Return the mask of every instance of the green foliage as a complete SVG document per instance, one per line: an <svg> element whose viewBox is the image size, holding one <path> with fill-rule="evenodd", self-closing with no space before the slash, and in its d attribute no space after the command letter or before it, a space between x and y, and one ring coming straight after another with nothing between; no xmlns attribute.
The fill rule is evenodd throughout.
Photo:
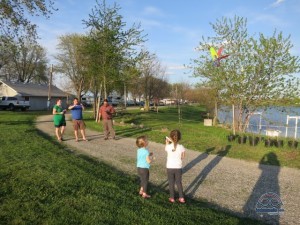
<svg viewBox="0 0 300 225"><path fill-rule="evenodd" d="M103 85L104 96L107 97L107 93L111 91L118 82L126 80L121 76L127 74L123 72L125 67L134 65L134 61L137 56L137 46L144 42L144 36L142 35L142 31L139 24L134 24L128 28L122 17L119 13L120 8L116 3L112 6L108 6L105 0L102 0L102 2L96 1L96 4L89 15L89 19L83 22L89 30L89 34L85 45L87 58L90 62L88 69L91 76L92 84L92 89L99 91L100 83Z"/></svg>
<svg viewBox="0 0 300 225"><path fill-rule="evenodd" d="M201 52L200 58L193 60L194 76L204 78L211 87L218 91L218 102L229 105L235 105L238 112L236 120L236 127L239 131L243 130L249 119L246 112L254 112L258 107L271 101L286 99L292 99L299 95L299 82L293 74L300 71L299 57L291 55L292 44L289 37L285 38L281 32L274 31L273 35L269 37L260 32L258 37L249 35L247 29L247 20L241 17L237 17L230 19L224 17L211 25L217 36L204 38L198 48ZM216 48L224 47L223 55L229 54L229 57L221 60L219 66L212 62L209 50L207 50L212 46Z"/></svg>
<svg viewBox="0 0 300 225"><path fill-rule="evenodd" d="M19 0L12 0L8 1L1 1L0 6L0 35L4 35L7 37L14 38L17 36L19 36L21 40L22 35L30 35L36 36L36 25L30 21L30 16L37 16L41 15L48 18L52 12L54 3L54 1L50 0L24 0L20 2Z"/></svg>
<svg viewBox="0 0 300 225"><path fill-rule="evenodd" d="M0 224L93 224L217 224L260 224L259 222L240 218L212 209L205 203L189 199L185 205L171 204L167 201L169 195L157 187L150 187L150 192L153 197L149 200L145 200L138 196L138 183L135 176L130 176L107 165L82 155L76 155L69 151L67 147L59 144L52 138L41 133L34 127L35 113L25 113L1 112L0 123L0 129L5 132L0 133L1 148L0 153Z"/></svg>

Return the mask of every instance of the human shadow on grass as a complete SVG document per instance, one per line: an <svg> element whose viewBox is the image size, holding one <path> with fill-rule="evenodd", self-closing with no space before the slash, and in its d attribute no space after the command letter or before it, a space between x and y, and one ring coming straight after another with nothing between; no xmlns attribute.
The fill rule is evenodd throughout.
<svg viewBox="0 0 300 225"><path fill-rule="evenodd" d="M191 196L189 197L194 197L200 186L206 178L208 175L217 165L222 159L223 157L227 155L231 147L230 145L227 145L225 148L218 152L218 153L204 168L189 185L185 190L186 195Z"/></svg>
<svg viewBox="0 0 300 225"><path fill-rule="evenodd" d="M278 177L280 170L280 163L277 156L273 151L264 155L260 161L259 168L261 170L261 174L252 190L252 192L250 195L243 208L244 215L248 217L257 218L266 221L271 224L279 224L280 216L280 212L282 209L282 203L280 199L280 189L279 184ZM267 213L269 210L275 212L271 216L272 212Z"/></svg>
<svg viewBox="0 0 300 225"><path fill-rule="evenodd" d="M187 172L202 161L203 160L207 158L210 152L211 152L216 148L214 147L210 148L209 148L205 150L206 151L200 154L195 158L188 163L188 164L184 166L182 170L182 174L186 173ZM159 187L164 188L166 188L168 185L168 180L166 180L160 184Z"/></svg>
<svg viewBox="0 0 300 225"><path fill-rule="evenodd" d="M203 153L199 155L191 161L186 165L184 166L182 170L183 170L182 172L183 174L187 172L203 160L207 158L210 152L214 151L215 149L215 147L210 148L206 149Z"/></svg>

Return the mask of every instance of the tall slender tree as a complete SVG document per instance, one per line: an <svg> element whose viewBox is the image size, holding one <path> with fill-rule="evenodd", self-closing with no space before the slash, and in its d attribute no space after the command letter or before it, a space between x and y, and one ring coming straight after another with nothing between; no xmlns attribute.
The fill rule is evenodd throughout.
<svg viewBox="0 0 300 225"><path fill-rule="evenodd" d="M115 85L116 81L125 80L120 77L124 75L124 67L128 66L128 62L137 56L137 46L141 44L145 41L144 37L140 28L140 24L133 24L129 29L119 12L120 8L116 3L111 7L107 6L106 1L104 0L101 3L97 0L96 5L89 15L89 19L83 22L89 30L89 36L86 48L90 61L89 74L93 76L94 84L94 89L98 89L103 86L104 97L107 97L108 90Z"/></svg>

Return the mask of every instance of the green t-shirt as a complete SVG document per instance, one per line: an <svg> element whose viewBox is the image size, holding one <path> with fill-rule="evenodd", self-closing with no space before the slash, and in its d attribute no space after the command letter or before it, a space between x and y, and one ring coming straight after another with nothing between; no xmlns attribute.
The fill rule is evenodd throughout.
<svg viewBox="0 0 300 225"><path fill-rule="evenodd" d="M63 114L55 114L53 119L54 121L54 125L57 126L62 125L60 124L65 123L65 115ZM63 111L63 110L60 106L56 105L54 105L53 109L55 109L55 111L59 113Z"/></svg>

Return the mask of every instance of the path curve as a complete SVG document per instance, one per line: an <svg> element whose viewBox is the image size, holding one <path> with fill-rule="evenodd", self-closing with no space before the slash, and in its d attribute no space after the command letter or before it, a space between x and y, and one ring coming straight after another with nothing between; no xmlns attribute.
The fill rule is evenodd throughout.
<svg viewBox="0 0 300 225"><path fill-rule="evenodd" d="M186 195L204 200L210 203L215 207L235 214L244 217L249 217L264 220L271 224L294 225L300 224L300 214L299 210L300 202L300 170L291 168L273 166L261 165L257 163L213 155L195 151L187 150L184 162L183 175L183 184ZM104 140L104 136L98 132L87 129L86 131L89 142L80 141L75 143L71 122L67 119L67 126L64 144L68 145L73 150L94 157L130 174L136 174L136 150L135 139L117 136L117 140ZM166 168L165 170L166 156L163 144L149 142L149 150L154 153L155 158L150 170L150 182L167 189ZM256 204L259 198L267 192L272 192L279 195L283 205L284 212L280 216L258 215L255 210ZM39 116L36 122L37 128L50 136L54 136L54 128L52 120L52 115ZM230 150L230 145L222 150L225 152ZM274 157L275 156L270 154L265 157Z"/></svg>

